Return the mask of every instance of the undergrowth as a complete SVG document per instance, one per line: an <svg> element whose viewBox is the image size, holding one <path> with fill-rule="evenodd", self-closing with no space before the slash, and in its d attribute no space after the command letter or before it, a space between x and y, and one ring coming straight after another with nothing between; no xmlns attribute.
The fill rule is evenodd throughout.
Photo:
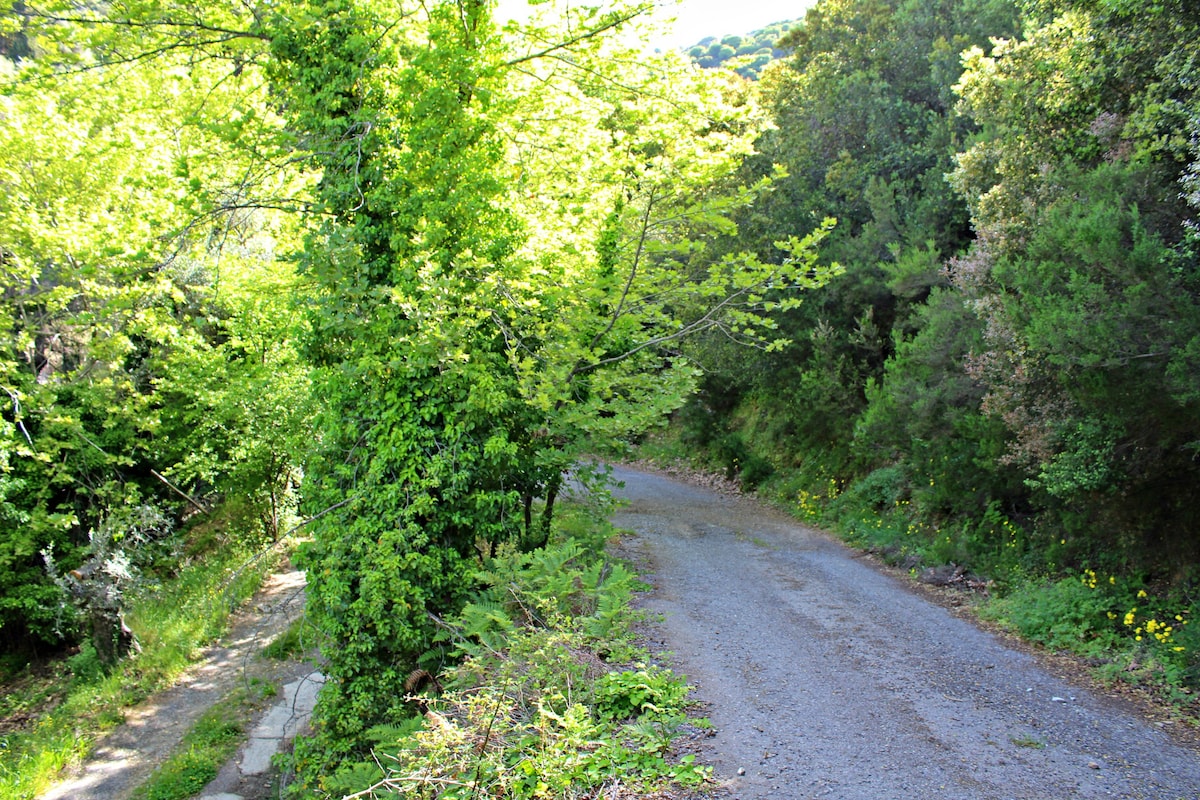
<svg viewBox="0 0 1200 800"><path fill-rule="evenodd" d="M1200 603L1185 584L1158 582L1144 572L1066 564L1042 540L1050 538L1012 520L994 503L975 519L931 520L922 514L919 496L895 488L896 480L877 481L875 472L845 489L829 480L824 491L797 492L794 508L801 517L830 528L851 544L877 553L892 564L908 568L916 577L922 569L954 563L969 571L978 590L974 606L981 617L994 622L1047 649L1082 657L1102 680L1122 682L1146 688L1192 717L1200 716L1194 692L1200 691L1200 632L1189 624L1200 611Z"/></svg>
<svg viewBox="0 0 1200 800"><path fill-rule="evenodd" d="M1150 688L1194 716L1200 716L1200 707L1194 694L1200 687L1200 632L1192 626L1198 610L1196 603L1169 591L1150 593L1138 581L1085 569L1079 576L1027 581L1005 595L987 599L979 608L981 616L1004 625L1027 639L1053 650L1082 656L1095 667L1099 677Z"/></svg>
<svg viewBox="0 0 1200 800"><path fill-rule="evenodd" d="M372 730L376 745L371 757L324 777L307 793L321 797L524 798L642 797L669 786L698 786L710 778L710 770L674 753L672 743L679 733L700 724L688 719L689 689L682 677L654 663L634 639L630 601L639 584L627 568L604 555L603 540L612 532L593 519L580 537L563 539L531 553L505 552L492 559L480 576L485 587L456 618L444 622L443 637L459 661L438 678L443 691L429 691L420 701L425 713ZM415 674L413 690L433 684L422 675Z"/></svg>
<svg viewBox="0 0 1200 800"><path fill-rule="evenodd" d="M811 491L797 490L792 507L797 516L838 533L847 543L873 552L918 577L924 569L953 563L966 569L978 590L973 596L978 614L1049 650L1081 656L1101 680L1122 682L1148 689L1186 715L1200 718L1200 707L1194 694L1200 690L1200 632L1189 624L1200 612L1200 603L1184 584L1160 583L1137 571L1070 566L1041 541L1050 538L1009 518L995 503L974 519L930 519L921 513L921 497L893 476L872 474L846 487L831 479Z"/></svg>
<svg viewBox="0 0 1200 800"><path fill-rule="evenodd" d="M144 585L132 598L125 618L141 646L141 652L106 670L86 641L75 655L48 668L39 679L16 680L0 704L0 715L8 722L0 734L0 800L29 800L48 788L65 768L83 761L100 735L122 722L125 710L170 684L194 661L200 649L225 630L230 613L256 590L274 563L272 557L252 559L250 544L236 545L224 540L200 557L190 557L176 567L173 577ZM27 686L37 686L33 696L41 699L35 707L21 700Z"/></svg>
<svg viewBox="0 0 1200 800"><path fill-rule="evenodd" d="M318 646L320 639L320 633L307 615L301 615L262 649L261 653L264 657L277 660L286 660L300 657Z"/></svg>

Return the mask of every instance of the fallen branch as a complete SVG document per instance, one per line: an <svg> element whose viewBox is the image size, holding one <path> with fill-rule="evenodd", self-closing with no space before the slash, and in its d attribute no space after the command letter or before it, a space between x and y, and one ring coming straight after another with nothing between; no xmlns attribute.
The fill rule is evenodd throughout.
<svg viewBox="0 0 1200 800"><path fill-rule="evenodd" d="M189 502L191 505L202 513L208 513L209 509L205 507L196 500L181 490L159 472L151 468L150 473L166 485L166 486Z"/></svg>

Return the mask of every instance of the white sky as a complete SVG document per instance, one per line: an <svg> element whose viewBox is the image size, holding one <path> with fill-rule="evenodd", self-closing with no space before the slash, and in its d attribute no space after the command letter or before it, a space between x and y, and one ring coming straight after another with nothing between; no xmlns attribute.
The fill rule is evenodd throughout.
<svg viewBox="0 0 1200 800"><path fill-rule="evenodd" d="M665 20L673 16L677 18L671 30L657 43L659 47L682 47L690 45L709 35L745 34L774 22L803 17L806 9L814 5L817 0L678 0L660 0L659 18ZM503 19L521 15L526 6L526 0L499 0L499 17ZM603 5L606 0L592 0L588 4ZM567 0L575 4L584 4L579 0Z"/></svg>
<svg viewBox="0 0 1200 800"><path fill-rule="evenodd" d="M683 0L677 4L668 3L661 13L665 19L673 14L677 17L673 30L664 43L666 46L681 47L693 44L702 38L711 35L744 34L778 21L803 17L806 9L815 4L815 0Z"/></svg>

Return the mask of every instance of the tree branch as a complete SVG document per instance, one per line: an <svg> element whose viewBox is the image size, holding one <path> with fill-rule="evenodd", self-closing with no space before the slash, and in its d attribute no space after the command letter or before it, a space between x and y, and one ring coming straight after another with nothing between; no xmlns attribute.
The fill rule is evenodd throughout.
<svg viewBox="0 0 1200 800"><path fill-rule="evenodd" d="M151 474L162 482L169 488L186 500L191 505L202 513L208 513L208 509L206 508L189 495L184 492L156 470L150 469Z"/></svg>
<svg viewBox="0 0 1200 800"><path fill-rule="evenodd" d="M589 344L588 349L592 349L606 336L612 331L622 314L631 289L639 269L644 252L646 242L650 228L649 220L655 201L653 188L647 198L645 209L642 215L639 235L628 277L617 305L607 326L595 336Z"/></svg>
<svg viewBox="0 0 1200 800"><path fill-rule="evenodd" d="M525 63L543 58L574 46L580 43L596 37L603 33L617 28L646 12L646 7L642 6L635 9L624 15L616 17L596 28L591 28L565 41L556 43L542 50L504 62L503 67L513 67Z"/></svg>
<svg viewBox="0 0 1200 800"><path fill-rule="evenodd" d="M227 41L233 38L247 38L270 42L272 38L267 34L212 25L197 21L179 22L168 19L145 21L126 19L117 19L63 16L41 12L27 6L25 11L19 13L23 16L53 23L119 27L133 29L201 31L206 33L221 34L228 38L219 41Z"/></svg>
<svg viewBox="0 0 1200 800"><path fill-rule="evenodd" d="M673 332L649 339L619 354L591 363L577 365L567 377L567 383L580 374L623 361L643 350L678 340L713 327L724 329L718 317L720 312L735 304L736 300L755 289L761 288L761 283L750 287L746 287L727 296L711 308L701 317Z"/></svg>

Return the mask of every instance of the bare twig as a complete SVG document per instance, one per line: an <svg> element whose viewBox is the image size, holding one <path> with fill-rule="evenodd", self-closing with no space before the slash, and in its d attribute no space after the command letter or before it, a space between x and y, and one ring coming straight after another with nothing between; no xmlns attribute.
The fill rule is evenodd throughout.
<svg viewBox="0 0 1200 800"><path fill-rule="evenodd" d="M353 495L337 503L330 506L316 514L296 524L284 534L281 538L286 538L300 529L306 526L330 513L347 505L357 498L357 495Z"/></svg>
<svg viewBox="0 0 1200 800"><path fill-rule="evenodd" d="M478 793L484 759L487 747L490 742L495 721L499 713L501 706L501 702L497 701L486 730L484 739L481 745L474 779L472 789L471 798L476 797Z"/></svg>
<svg viewBox="0 0 1200 800"><path fill-rule="evenodd" d="M189 495L184 492L156 470L150 469L151 474L162 482L169 488L182 497L200 512L205 513L209 510Z"/></svg>
<svg viewBox="0 0 1200 800"><path fill-rule="evenodd" d="M292 534L309 524L334 511L347 505L357 498L357 495L353 495L296 524L275 541L251 557L233 572L226 583L230 587L241 573L270 553L280 548Z"/></svg>
<svg viewBox="0 0 1200 800"><path fill-rule="evenodd" d="M5 392L9 395L13 403L13 414L16 426L24 436L30 447L33 447L33 442L31 437L25 427L21 418L20 400L16 392L11 389L4 387Z"/></svg>

